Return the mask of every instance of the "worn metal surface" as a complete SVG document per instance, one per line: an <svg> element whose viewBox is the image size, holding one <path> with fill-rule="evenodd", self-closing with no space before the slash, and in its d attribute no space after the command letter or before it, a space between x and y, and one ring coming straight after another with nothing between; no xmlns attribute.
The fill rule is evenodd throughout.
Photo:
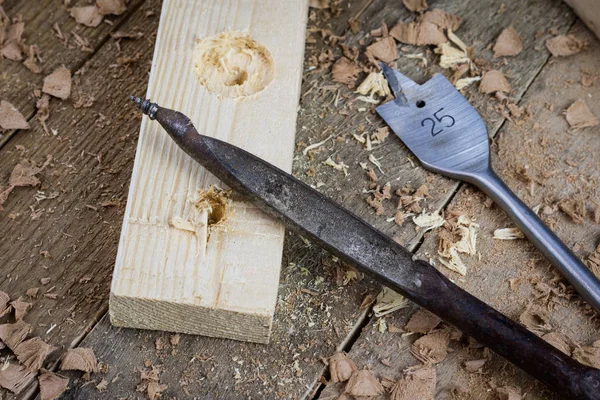
<svg viewBox="0 0 600 400"><path fill-rule="evenodd" d="M376 108L377 112L395 133L415 155L427 169L449 177L466 181L478 187L495 201L515 223L523 233L562 274L589 304L600 314L600 281L539 218L527 205L523 203L495 173L491 166L487 131L484 122L477 112L449 81L440 73L421 85L417 84L397 71L382 64L383 72L397 98L401 94L403 102L391 101Z"/></svg>
<svg viewBox="0 0 600 400"><path fill-rule="evenodd" d="M297 179L243 150L216 139L200 135L186 116L178 112L145 103L144 111L156 109L156 119L182 149L216 176L239 193L246 195L260 208L321 245L343 260L436 314L459 329L495 351L559 393L571 399L600 399L600 371L580 364L513 321L453 284L433 267L422 260L413 260L413 254L390 238Z"/></svg>

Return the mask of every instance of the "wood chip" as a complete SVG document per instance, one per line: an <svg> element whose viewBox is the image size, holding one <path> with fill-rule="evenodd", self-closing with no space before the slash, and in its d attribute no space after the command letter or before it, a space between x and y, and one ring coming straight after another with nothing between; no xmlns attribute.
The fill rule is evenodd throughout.
<svg viewBox="0 0 600 400"><path fill-rule="evenodd" d="M168 388L168 386L163 384L159 384L159 371L157 367L153 366L150 371L141 371L141 378L142 382L137 386L136 390L141 392L145 391L149 400L154 400L159 397L162 392Z"/></svg>
<svg viewBox="0 0 600 400"><path fill-rule="evenodd" d="M16 300L10 303L14 311L15 319L17 321L21 320L25 315L27 311L32 304L32 303L25 302L19 299ZM16 185L14 186L18 186L20 185ZM36 179L38 178L33 177Z"/></svg>
<svg viewBox="0 0 600 400"><path fill-rule="evenodd" d="M1 317L5 315L9 312L10 312L10 305L9 307L10 298L8 294L6 292L0 291L0 317Z"/></svg>
<svg viewBox="0 0 600 400"><path fill-rule="evenodd" d="M519 317L519 321L526 327L531 331L538 332L552 329L549 323L549 316L546 310L539 306L533 305L523 312Z"/></svg>
<svg viewBox="0 0 600 400"><path fill-rule="evenodd" d="M8 347L13 350L19 345L32 330L32 327L28 324L21 320L11 324L6 324L0 325L0 340Z"/></svg>
<svg viewBox="0 0 600 400"><path fill-rule="evenodd" d="M518 388L513 387L509 386L504 386L506 387L502 387L496 388L496 392L498 396L499 400L521 400L521 390Z"/></svg>
<svg viewBox="0 0 600 400"><path fill-rule="evenodd" d="M440 323L441 319L427 310L421 308L413 314L407 323L404 329L409 332L418 333L428 333L437 327Z"/></svg>
<svg viewBox="0 0 600 400"><path fill-rule="evenodd" d="M55 97L65 100L70 97L71 89L71 71L63 66L56 69L53 73L49 75L44 78L43 87L42 91Z"/></svg>
<svg viewBox="0 0 600 400"><path fill-rule="evenodd" d="M67 350L67 351L61 363L60 368L62 370L77 370L87 372L98 372L98 365L97 360L92 349L90 348L75 348Z"/></svg>
<svg viewBox="0 0 600 400"><path fill-rule="evenodd" d="M409 371L404 378L400 379L393 387L391 393L391 400L412 400L416 399L423 400L435 400L436 376L436 372L434 368L430 366Z"/></svg>
<svg viewBox="0 0 600 400"><path fill-rule="evenodd" d="M509 93L511 91L511 87L507 80L501 72L496 70L491 70L484 73L480 82L479 91L486 94L497 92Z"/></svg>
<svg viewBox="0 0 600 400"><path fill-rule="evenodd" d="M24 366L13 364L4 364L0 369L0 386L18 395L34 378L35 374L26 370Z"/></svg>
<svg viewBox="0 0 600 400"><path fill-rule="evenodd" d="M120 15L124 13L127 9L124 0L97 0L96 5L99 9L102 14L107 14Z"/></svg>
<svg viewBox="0 0 600 400"><path fill-rule="evenodd" d="M444 360L447 355L447 349L449 342L449 333L445 330L440 330L428 334L415 341L411 347L411 354L420 361L426 364L435 364Z"/></svg>
<svg viewBox="0 0 600 400"><path fill-rule="evenodd" d="M552 55L556 57L563 57L573 55L579 53L583 48L585 43L579 40L573 35L560 35L546 41L546 46Z"/></svg>
<svg viewBox="0 0 600 400"><path fill-rule="evenodd" d="M97 27L103 20L104 16L100 9L94 5L89 5L91 6L75 7L71 8L70 13L77 23L90 27Z"/></svg>
<svg viewBox="0 0 600 400"><path fill-rule="evenodd" d="M0 103L0 128L5 130L22 129L29 129L30 125L18 109L7 101L3 100Z"/></svg>
<svg viewBox="0 0 600 400"><path fill-rule="evenodd" d="M5 42L0 50L0 54L5 58L14 61L19 61L23 60L23 54L21 46L16 40L10 40Z"/></svg>
<svg viewBox="0 0 600 400"><path fill-rule="evenodd" d="M583 223L586 215L586 209L584 200L574 199L566 199L559 202L558 205L560 210L571 218L574 223L579 224Z"/></svg>
<svg viewBox="0 0 600 400"><path fill-rule="evenodd" d="M522 41L515 29L511 25L511 27L504 29L498 38L493 48L494 53L494 57L516 56L523 50L523 46Z"/></svg>
<svg viewBox="0 0 600 400"><path fill-rule="evenodd" d="M377 41L366 48L367 53L384 62L385 63L390 63L398 58L398 51L394 40L390 35Z"/></svg>
<svg viewBox="0 0 600 400"><path fill-rule="evenodd" d="M20 343L14 348L14 352L18 360L31 372L36 372L41 368L47 355L57 349L55 347L48 344L38 337L34 337Z"/></svg>
<svg viewBox="0 0 600 400"><path fill-rule="evenodd" d="M429 22L413 22L409 23L399 22L390 30L389 34L401 43L410 44L419 46L424 45L440 45L449 41L437 25Z"/></svg>
<svg viewBox="0 0 600 400"><path fill-rule="evenodd" d="M357 76L362 70L354 63L346 57L342 57L334 63L332 67L332 81L352 86L353 86L357 78Z"/></svg>
<svg viewBox="0 0 600 400"><path fill-rule="evenodd" d="M38 378L40 389L40 396L41 400L54 400L60 397L60 395L66 391L69 382L69 378L56 374L46 370L42 370Z"/></svg>
<svg viewBox="0 0 600 400"><path fill-rule="evenodd" d="M403 0L404 5L409 11L414 12L420 12L424 11L428 9L427 1L425 0Z"/></svg>
<svg viewBox="0 0 600 400"><path fill-rule="evenodd" d="M455 32L459 27L461 23L461 18L455 15L446 12L440 9L433 9L433 10L426 12L422 17L420 21L425 22L431 23L443 29L449 30Z"/></svg>
<svg viewBox="0 0 600 400"><path fill-rule="evenodd" d="M343 382L349 379L354 371L357 371L358 369L355 363L344 352L338 352L329 358L329 367L331 379L332 382Z"/></svg>
<svg viewBox="0 0 600 400"><path fill-rule="evenodd" d="M472 373L480 371L481 369L487 361L487 359L480 359L476 360L472 360L466 361L463 364L466 371Z"/></svg>
<svg viewBox="0 0 600 400"><path fill-rule="evenodd" d="M365 369L359 370L353 372L345 388L345 392L355 397L362 397L360 396L371 397L378 396L384 393L384 388L376 377L368 370Z"/></svg>
<svg viewBox="0 0 600 400"><path fill-rule="evenodd" d="M580 99L575 102L567 109L565 113L566 119L570 126L575 130L581 129L583 128L597 126L599 123L598 119L592 114L584 100Z"/></svg>

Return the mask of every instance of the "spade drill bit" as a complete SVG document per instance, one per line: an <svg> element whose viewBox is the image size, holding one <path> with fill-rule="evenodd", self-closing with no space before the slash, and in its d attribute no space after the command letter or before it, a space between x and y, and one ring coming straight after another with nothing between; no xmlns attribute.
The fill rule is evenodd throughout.
<svg viewBox="0 0 600 400"><path fill-rule="evenodd" d="M198 133L189 118L179 112L161 107L148 101L132 97L137 106L152 119L156 119L171 137L184 151L237 193L244 195L262 210L329 251L342 260L425 308L507 359L557 392L570 399L600 400L600 371L580 364L523 327L460 288L425 261L415 259L412 253L378 230L298 179L244 150L222 141Z"/></svg>

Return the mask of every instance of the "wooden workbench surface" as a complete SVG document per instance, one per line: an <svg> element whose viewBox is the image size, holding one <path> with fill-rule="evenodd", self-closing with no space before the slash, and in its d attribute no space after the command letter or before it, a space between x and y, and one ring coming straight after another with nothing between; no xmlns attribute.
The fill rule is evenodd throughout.
<svg viewBox="0 0 600 400"><path fill-rule="evenodd" d="M43 365L56 371L58 359L69 347L91 347L105 368L87 378L76 372L66 374L71 380L64 398L146 398L146 393L137 391L141 372L158 367L163 398L336 398L343 385L323 385L329 376L323 360L343 348L360 367L369 367L380 379L399 380L405 368L419 363L410 353L410 344L419 336L399 334L389 327L403 327L416 308L413 304L383 318L374 318L365 298L377 295L381 288L297 235L287 233L272 341L266 345L110 327L107 315L108 296L141 118L129 103L128 94L145 94L161 6L158 0L129 0L126 12L93 29L75 23L61 0L5 0L2 5L8 17L23 16L26 44L37 44L42 54L42 74L34 74L18 62L0 59L0 99L13 103L29 121L32 129L5 133L0 140L0 188L5 186L15 165L25 158L41 165L50 155L51 161L41 173L38 187L15 187L0 211L0 288L16 299L20 296L34 304L24 318L45 341L59 347ZM535 249L524 240L498 241L491 238L494 229L512 226L502 212L473 188L424 171L395 136L367 151L352 136L384 125L346 86L333 82L329 68L308 68L320 54L332 48L332 62L342 56L341 46L331 46L331 40L362 49L371 43L370 30L412 18L400 1L359 0L339 3L337 11L311 9L296 140L295 175L358 214L423 257L437 259L438 231L423 235L409 218L400 226L386 220L394 215L396 198L385 203L385 215L376 215L367 203L369 183L360 162L374 166L381 184L390 182L394 190L426 184L430 191L422 205L429 211L468 216L478 223L478 256L463 256L469 272L463 277L440 267L457 284L516 319L531 305L542 307L548 314L539 333L557 332L567 335L575 346L589 346L599 338L600 323ZM478 93L476 83L464 93L485 119L493 145L493 164L512 189L530 206L541 205L542 216L563 240L584 260L594 253L600 237L600 228L593 214L600 201L600 131L597 126L572 132L562 112L578 99L584 99L594 115L600 116L600 82L596 66L600 64L600 44L561 1L506 0L501 8L495 1L429 1L430 8L441 8L464 19L457 35L474 48L478 58L505 73L512 87L509 102L528 108L524 115L512 118L495 97ZM498 357L463 338L450 343L451 353L437 365L437 398L495 399L497 387L514 386L529 399L553 399L539 384ZM47 134L36 116L34 90L41 89L43 78L62 64L74 73L71 100L51 99ZM398 68L418 82L441 70L438 56L423 47L406 46L400 54L423 53L429 64L425 68L419 59L399 57ZM517 57L494 59L490 47L503 29L512 25L523 39L524 49ZM581 53L565 58L552 57L543 44L550 37L569 32L588 43ZM558 206L573 198L589 207L580 222L566 215ZM488 359L481 373L467 373L461 365L465 360ZM321 141L333 134L334 138L309 157L301 153L307 145ZM0 398L35 398L39 393L34 383L18 397L1 391ZM348 175L323 164L328 157L348 165ZM380 161L383 174L369 160L370 153ZM66 39L60 39L51 28L57 23ZM359 29L354 33L347 21L356 18ZM36 297L27 298L27 289L40 288ZM80 96L94 99L81 107ZM115 32L132 34L119 39Z"/></svg>

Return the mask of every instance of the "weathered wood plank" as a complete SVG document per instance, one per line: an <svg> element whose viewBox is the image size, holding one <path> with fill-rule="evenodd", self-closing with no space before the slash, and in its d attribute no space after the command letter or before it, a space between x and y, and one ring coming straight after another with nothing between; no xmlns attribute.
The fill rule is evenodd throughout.
<svg viewBox="0 0 600 400"><path fill-rule="evenodd" d="M108 16L104 18L112 24L104 23L95 28L87 27L76 23L61 0L42 0L40 1L14 1L4 3L3 7L9 17L15 17L20 14L25 24L23 37L27 45L37 45L41 53L43 62L39 64L42 69L42 74L35 74L29 70L20 62L0 58L0 99L10 101L28 119L32 118L36 111L35 106L36 101L32 93L34 89L41 89L43 78L59 67L63 65L74 73L108 40L110 33L118 30L123 23L145 0L133 0L129 2L127 11L119 16ZM89 50L83 51L76 43L74 34L79 35L83 40L88 42ZM57 36L52 29L56 23L68 41L65 45ZM0 135L0 147L6 143L15 132L10 131ZM77 99L77 94L75 89L72 98ZM89 3L81 1L82 6Z"/></svg>
<svg viewBox="0 0 600 400"><path fill-rule="evenodd" d="M590 42L590 46L582 53L568 58L552 59L536 78L519 104L528 108L532 116L524 125L508 123L500 130L492 156L492 164L509 186L531 207L541 204L542 217L576 254L585 260L597 247L600 230L591 213L598 204L600 172L598 126L572 133L562 112L575 101L583 98L595 115L600 115L600 106L588 100L597 97L600 90L596 79L591 86L582 85L582 79L600 63L600 42L579 22L571 31L576 37ZM501 241L492 239L494 229L514 226L499 208L486 206L486 197L472 187L464 185L448 207L448 211L466 215L480 224L477 245L481 257L463 256L463 260L468 267L468 275L463 278L441 266L440 270L468 291L516 320L528 307L537 306L548 311L548 326L541 333L556 332L564 334L579 346L588 346L599 338L600 323L591 310L527 240ZM559 399L539 383L501 358L481 348L469 347L464 339L460 342L451 342L452 355L436 366L438 377L437 398L448 398L453 390L459 389L465 398L497 399L493 387L512 386L519 387L528 399ZM401 334L378 333L375 319L353 346L350 356L361 366L368 364L377 375L396 379L402 376L402 370L419 362L408 353L409 346L420 335L400 339ZM588 208L582 224L576 224L555 207L561 200L582 198ZM427 235L418 253L421 258L437 260L438 234L434 232ZM463 361L488 358L481 374L466 372L462 365ZM387 318L388 324L404 327L411 310ZM325 391L324 396L334 395L341 388L332 386ZM383 358L392 362L389 367L380 363Z"/></svg>
<svg viewBox="0 0 600 400"><path fill-rule="evenodd" d="M151 1L134 13L121 28L126 31L139 30L145 35L143 39L122 41L120 54L113 40L106 42L94 57L83 66L81 75L74 77L75 87L96 99L91 107L74 109L70 102L58 102L51 109L47 124L57 131L57 136L47 135L39 125L33 124L32 129L14 137L10 144L0 149L0 186L5 186L12 168L24 158L41 164L50 155L53 161L39 176L42 183L37 187L16 188L3 205L4 211L0 212L0 229L3 239L0 245L0 287L14 298L24 296L28 288L40 288L38 298L24 300L32 302L33 306L24 319L34 327L33 335L39 335L50 343L63 349L76 345L106 311L110 281L124 209L124 205L135 149L140 117L131 107L127 96L132 92L145 90L153 46L152 40L159 19L145 16L149 9L160 10L160 1ZM63 352L59 350L51 355L45 365L50 366ZM138 61L120 65L118 59L123 55ZM50 282L43 286L40 278L49 278Z"/></svg>

